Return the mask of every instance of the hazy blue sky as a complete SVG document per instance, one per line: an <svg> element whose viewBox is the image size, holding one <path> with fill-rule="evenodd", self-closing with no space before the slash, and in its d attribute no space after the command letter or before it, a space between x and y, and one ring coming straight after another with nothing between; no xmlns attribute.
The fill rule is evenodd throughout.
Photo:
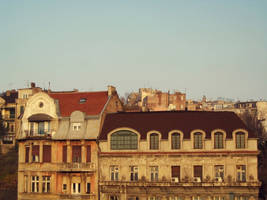
<svg viewBox="0 0 267 200"><path fill-rule="evenodd" d="M116 86L121 97L126 92L136 91L139 87L150 87L160 89L165 91L177 89L184 92L186 87L187 98L199 99L204 94L209 98L214 98L221 96L243 100L267 98L267 0L183 0L150 0L130 1L122 0L92 1L26 0L8 1L0 0L0 91L8 89L25 87L28 81L35 81L39 86L47 88L50 80L52 90L70 90L74 88L81 90L103 90L110 84Z"/></svg>

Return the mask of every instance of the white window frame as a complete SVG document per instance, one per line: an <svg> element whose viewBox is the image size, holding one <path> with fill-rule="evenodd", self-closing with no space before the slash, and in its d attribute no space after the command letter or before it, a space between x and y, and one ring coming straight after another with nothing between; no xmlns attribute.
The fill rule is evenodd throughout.
<svg viewBox="0 0 267 200"><path fill-rule="evenodd" d="M40 192L39 191L39 176L32 176L31 183L31 192L36 193Z"/></svg>
<svg viewBox="0 0 267 200"><path fill-rule="evenodd" d="M130 166L130 181L138 181L139 177L138 176L138 166Z"/></svg>
<svg viewBox="0 0 267 200"><path fill-rule="evenodd" d="M45 193L49 193L51 190L51 176L43 176L42 179L42 192Z"/></svg>
<svg viewBox="0 0 267 200"><path fill-rule="evenodd" d="M80 194L81 192L81 183L74 182L76 183L72 183L72 187L71 190L72 194Z"/></svg>
<svg viewBox="0 0 267 200"><path fill-rule="evenodd" d="M73 123L72 126L74 131L78 131L81 130L81 123Z"/></svg>
<svg viewBox="0 0 267 200"><path fill-rule="evenodd" d="M118 181L119 179L119 167L116 165L112 165L114 166L110 166L110 180L113 181Z"/></svg>
<svg viewBox="0 0 267 200"><path fill-rule="evenodd" d="M158 181L159 174L159 170L158 166L151 166L150 169L150 177L151 181Z"/></svg>

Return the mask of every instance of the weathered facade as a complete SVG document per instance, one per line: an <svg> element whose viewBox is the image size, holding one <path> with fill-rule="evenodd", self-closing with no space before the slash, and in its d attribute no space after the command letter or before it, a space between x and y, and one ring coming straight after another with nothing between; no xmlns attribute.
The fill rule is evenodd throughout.
<svg viewBox="0 0 267 200"><path fill-rule="evenodd" d="M122 105L114 87L109 87L108 91L102 92L40 92L30 97L26 105L22 120L22 124L18 138L19 148L18 185L18 200L41 199L98 199L98 161L97 157L98 147L96 141L102 122L103 118L107 113L122 110Z"/></svg>
<svg viewBox="0 0 267 200"><path fill-rule="evenodd" d="M254 133L250 132L241 120L233 112L191 112L159 112L137 113L119 113L107 115L99 138L99 185L100 199L119 200L201 200L214 200L253 200L258 198L259 183L257 169L257 139Z"/></svg>

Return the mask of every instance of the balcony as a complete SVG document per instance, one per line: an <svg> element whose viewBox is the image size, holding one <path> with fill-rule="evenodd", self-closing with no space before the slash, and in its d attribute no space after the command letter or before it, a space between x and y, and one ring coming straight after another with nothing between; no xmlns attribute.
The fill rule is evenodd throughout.
<svg viewBox="0 0 267 200"><path fill-rule="evenodd" d="M26 138L33 137L42 137L42 138L44 137L51 138L51 133L55 130L47 129L35 129L31 130L25 130L24 133L24 137L28 137Z"/></svg>
<svg viewBox="0 0 267 200"><path fill-rule="evenodd" d="M95 163L93 163L89 162L91 163L60 163L59 166L59 171L64 172L94 172L96 170L95 165Z"/></svg>
<svg viewBox="0 0 267 200"><path fill-rule="evenodd" d="M92 194L71 194L73 195L69 194L60 194L60 199L83 199L94 200L96 199L96 195Z"/></svg>

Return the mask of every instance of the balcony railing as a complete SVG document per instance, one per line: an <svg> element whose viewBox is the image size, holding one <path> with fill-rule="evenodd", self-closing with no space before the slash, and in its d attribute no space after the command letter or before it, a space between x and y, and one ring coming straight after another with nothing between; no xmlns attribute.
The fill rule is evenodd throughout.
<svg viewBox="0 0 267 200"><path fill-rule="evenodd" d="M187 182L182 182L162 181L157 181L159 182L152 181L154 182L148 181L144 181L138 180L140 181L100 181L100 185L103 186L118 186L122 185L131 186L136 186L141 187L150 186L148 187L157 186L155 187L163 186L167 187L172 186L192 187L196 186L205 187L217 187L215 186L221 187L225 186L226 187L230 186L249 187L249 186L254 187L258 187L262 184L258 181L246 182L235 182L237 181L231 182L191 182L193 181Z"/></svg>
<svg viewBox="0 0 267 200"><path fill-rule="evenodd" d="M26 130L24 131L25 135L23 136L28 137L50 137L52 132L54 131L50 129L33 129L31 130Z"/></svg>
<svg viewBox="0 0 267 200"><path fill-rule="evenodd" d="M71 194L73 195L69 194L61 194L60 197L60 199L81 199L94 200L96 199L96 195L92 194Z"/></svg>
<svg viewBox="0 0 267 200"><path fill-rule="evenodd" d="M65 171L63 172L72 171L87 171L91 172L95 171L95 163L91 163L92 162L88 163L61 163L59 167L59 171Z"/></svg>

